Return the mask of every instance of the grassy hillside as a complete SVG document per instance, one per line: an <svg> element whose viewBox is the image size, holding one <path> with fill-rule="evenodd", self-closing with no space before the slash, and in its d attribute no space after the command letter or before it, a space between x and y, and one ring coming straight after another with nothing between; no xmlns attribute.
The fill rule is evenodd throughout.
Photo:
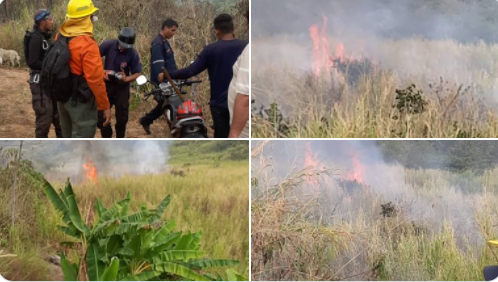
<svg viewBox="0 0 498 282"><path fill-rule="evenodd" d="M171 148L171 163L178 163L187 162L192 164L201 163L210 163L224 161L237 161L248 160L249 154L249 141L175 141Z"/></svg>

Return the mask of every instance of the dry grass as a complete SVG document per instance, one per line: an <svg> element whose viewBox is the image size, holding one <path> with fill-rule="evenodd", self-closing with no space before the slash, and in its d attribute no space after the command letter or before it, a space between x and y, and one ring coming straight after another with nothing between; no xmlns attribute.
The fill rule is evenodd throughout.
<svg viewBox="0 0 498 282"><path fill-rule="evenodd" d="M482 270L484 266L496 264L498 251L487 246L485 241L498 236L496 221L498 210L495 203L498 199L496 187L498 183L496 178L497 168L481 176L467 175L439 170L410 170L400 166L380 165L370 165L366 168L365 185L353 184L357 189L347 189L340 181L341 163L337 161L328 163L335 170L309 171L299 162L295 165L283 162L276 156L271 156L272 142L253 156L252 205L252 280L329 280L343 280L364 281L375 280L398 281L475 281L483 279ZM382 206L390 202L396 212L385 212ZM320 182L310 181L310 176Z"/></svg>
<svg viewBox="0 0 498 282"><path fill-rule="evenodd" d="M498 128L495 91L497 86L498 64L498 46L481 43L464 45L451 41L429 41L417 38L394 41L390 40L372 40L368 45L361 47L346 41L346 55L357 59L375 63L375 67L362 75L353 77L357 63L347 66L345 72L333 72L330 77L323 75L318 78L311 74L311 46L295 44L289 37L275 37L271 39L253 39L253 97L258 108L263 104L266 108L272 103L277 103L284 119L266 114L259 115L259 110L253 111L253 137L311 137L324 138L328 137L343 138L472 138L476 137L489 138L498 136ZM424 92L423 97L428 103L425 113L402 116L395 107L397 89L404 89L412 84ZM332 39L333 45L338 41ZM273 48L267 48L271 43Z"/></svg>

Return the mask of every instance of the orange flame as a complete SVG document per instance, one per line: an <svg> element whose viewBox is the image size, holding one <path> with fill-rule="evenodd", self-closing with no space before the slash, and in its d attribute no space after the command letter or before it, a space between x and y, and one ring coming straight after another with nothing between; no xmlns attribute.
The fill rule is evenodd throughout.
<svg viewBox="0 0 498 282"><path fill-rule="evenodd" d="M330 43L327 37L327 33L326 28L328 19L324 16L321 28L318 24L315 24L310 27L310 36L313 42L313 73L318 77L322 74L323 69L327 75L330 76L332 67L333 69L336 60L342 61L341 62L345 60L345 48L343 43L338 43L335 48L335 57L332 57L331 52Z"/></svg>
<svg viewBox="0 0 498 282"><path fill-rule="evenodd" d="M360 184L364 184L363 175L363 166L360 161L358 153L353 153L352 159L353 167L353 171L348 173L347 172L346 179L350 181L355 181Z"/></svg>
<svg viewBox="0 0 498 282"><path fill-rule="evenodd" d="M94 161L89 161L89 162L83 165L84 170L85 168L87 179L91 181L95 184L98 184L97 168L96 167L93 162Z"/></svg>
<svg viewBox="0 0 498 282"><path fill-rule="evenodd" d="M323 68L324 69L329 76L330 72L333 65L333 61L330 55L330 44L327 38L326 25L327 27L327 17L324 17L323 22L321 30L317 23L310 27L310 36L313 41L313 70L316 76L320 76Z"/></svg>
<svg viewBox="0 0 498 282"><path fill-rule="evenodd" d="M308 183L309 183L314 186L318 186L318 181L314 174L312 175L315 171L319 169L319 163L317 154L312 152L311 148L311 144L308 142L307 144L306 142L305 159L305 166L307 170L308 170L310 174L307 178Z"/></svg>

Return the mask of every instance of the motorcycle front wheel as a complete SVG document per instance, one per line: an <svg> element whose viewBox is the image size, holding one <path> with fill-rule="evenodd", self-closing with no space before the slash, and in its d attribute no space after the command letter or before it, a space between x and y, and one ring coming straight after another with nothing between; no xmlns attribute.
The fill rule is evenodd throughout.
<svg viewBox="0 0 498 282"><path fill-rule="evenodd" d="M188 133L184 134L184 136L182 138L200 139L206 138L202 133L198 132L194 133Z"/></svg>

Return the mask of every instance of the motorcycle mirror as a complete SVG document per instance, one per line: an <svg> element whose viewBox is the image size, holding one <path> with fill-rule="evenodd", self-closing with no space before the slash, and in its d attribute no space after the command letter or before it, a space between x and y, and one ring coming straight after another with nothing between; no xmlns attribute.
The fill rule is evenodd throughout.
<svg viewBox="0 0 498 282"><path fill-rule="evenodd" d="M141 86L147 83L148 81L148 79L143 75L142 75L138 77L136 81L139 86Z"/></svg>

